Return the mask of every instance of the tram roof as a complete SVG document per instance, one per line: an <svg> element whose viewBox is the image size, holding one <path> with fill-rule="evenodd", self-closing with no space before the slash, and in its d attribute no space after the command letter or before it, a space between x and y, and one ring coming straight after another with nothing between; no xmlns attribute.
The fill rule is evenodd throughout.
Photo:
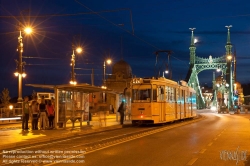
<svg viewBox="0 0 250 166"><path fill-rule="evenodd" d="M110 89L106 89L99 87L90 85L90 84L83 83L83 84L72 85L70 84L56 85L52 85L36 84L26 84L24 85L34 87L36 88L49 89L53 90L56 89L54 88L63 90L68 91L75 91L88 93L101 92L103 91L111 93L116 93L116 92Z"/></svg>

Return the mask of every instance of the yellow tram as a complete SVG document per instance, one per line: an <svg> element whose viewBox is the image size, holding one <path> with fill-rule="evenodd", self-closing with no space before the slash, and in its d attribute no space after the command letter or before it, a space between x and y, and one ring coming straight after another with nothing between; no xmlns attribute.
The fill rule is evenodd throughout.
<svg viewBox="0 0 250 166"><path fill-rule="evenodd" d="M196 115L196 93L194 89L188 86L185 81L181 81L180 85L176 82L172 80L166 79L162 77L158 78L147 79L143 78L134 78L131 85L132 90L131 95L131 114L132 124L143 123L149 123L153 124L160 123L164 123L177 120L195 117Z"/></svg>

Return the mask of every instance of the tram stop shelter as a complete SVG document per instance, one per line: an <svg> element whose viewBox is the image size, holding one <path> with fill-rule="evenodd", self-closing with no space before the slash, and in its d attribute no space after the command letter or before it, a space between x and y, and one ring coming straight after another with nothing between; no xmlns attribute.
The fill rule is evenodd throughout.
<svg viewBox="0 0 250 166"><path fill-rule="evenodd" d="M90 118L90 114L89 105L90 94L97 92L110 93L116 93L109 89L104 89L100 87L94 86L87 84L81 84L73 85L69 84L59 85L54 85L32 84L26 84L26 86L30 86L32 87L45 89L54 90L55 97L54 101L55 111L55 127L58 128L62 128L62 127L66 128L66 123L69 119L72 123L73 128L76 121L77 119L80 123L80 127L82 127L82 122L87 122L89 125Z"/></svg>

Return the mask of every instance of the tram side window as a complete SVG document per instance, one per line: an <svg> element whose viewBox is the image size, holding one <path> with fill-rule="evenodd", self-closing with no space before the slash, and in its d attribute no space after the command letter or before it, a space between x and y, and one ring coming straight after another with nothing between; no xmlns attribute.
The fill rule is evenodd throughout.
<svg viewBox="0 0 250 166"><path fill-rule="evenodd" d="M176 100L176 88L172 88L172 102L175 102Z"/></svg>
<svg viewBox="0 0 250 166"><path fill-rule="evenodd" d="M168 90L169 101L172 101L172 90L171 89L173 88L169 87Z"/></svg>
<svg viewBox="0 0 250 166"><path fill-rule="evenodd" d="M194 93L192 93L192 104L196 104L196 94Z"/></svg>
<svg viewBox="0 0 250 166"><path fill-rule="evenodd" d="M188 98L188 103L192 103L192 92L190 92Z"/></svg>
<svg viewBox="0 0 250 166"><path fill-rule="evenodd" d="M182 90L181 91L181 96L180 97L181 103L184 103L184 99L185 95L184 97L185 93L184 92L186 91Z"/></svg>
<svg viewBox="0 0 250 166"><path fill-rule="evenodd" d="M170 87L169 90L169 94L170 98L169 99L170 101L174 101L174 88Z"/></svg>
<svg viewBox="0 0 250 166"><path fill-rule="evenodd" d="M164 99L164 87L160 86L157 87L158 92L157 99L158 97L157 101L163 101Z"/></svg>
<svg viewBox="0 0 250 166"><path fill-rule="evenodd" d="M169 87L167 85L165 88L166 100L168 103L169 99Z"/></svg>
<svg viewBox="0 0 250 166"><path fill-rule="evenodd" d="M176 89L176 101L179 102L179 89Z"/></svg>
<svg viewBox="0 0 250 166"><path fill-rule="evenodd" d="M188 100L189 94L186 90L185 93L185 103L186 103L190 102Z"/></svg>

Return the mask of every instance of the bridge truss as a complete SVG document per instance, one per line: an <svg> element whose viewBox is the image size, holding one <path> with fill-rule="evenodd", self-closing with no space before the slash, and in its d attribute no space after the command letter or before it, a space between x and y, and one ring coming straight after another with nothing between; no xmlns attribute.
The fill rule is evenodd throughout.
<svg viewBox="0 0 250 166"><path fill-rule="evenodd" d="M227 43L225 47L226 49L226 55L220 56L222 57L217 57L213 58L211 55L207 58L204 58L196 56L195 51L196 49L194 41L194 36L193 31L194 33L195 28L190 28L191 32L192 32L191 39L191 44L189 48L190 50L190 65L188 73L186 77L186 81L187 81L189 86L193 87L196 90L197 94L196 98L197 108L201 109L206 107L205 102L205 100L202 94L201 85L200 87L198 76L199 73L205 70L215 70L220 69L222 73L222 79L224 74L225 78L226 76L224 83L226 84L216 84L215 78L213 78L213 102L212 102L214 106L218 106L217 96L218 92L223 92L223 96L222 99L224 102L224 92L228 93L227 94L227 103L226 105L228 109L232 108L233 102L233 91L232 62L232 45L230 41L230 27L232 26L226 26L228 29ZM221 87L224 86L223 88ZM223 105L218 105L221 106Z"/></svg>

